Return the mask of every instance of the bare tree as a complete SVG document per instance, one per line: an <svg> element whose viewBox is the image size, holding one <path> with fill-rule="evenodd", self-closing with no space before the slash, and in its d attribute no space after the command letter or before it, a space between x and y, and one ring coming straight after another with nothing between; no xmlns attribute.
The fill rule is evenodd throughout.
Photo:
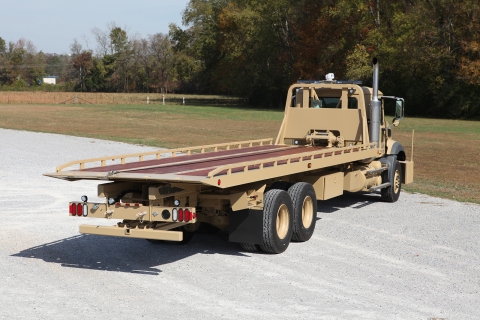
<svg viewBox="0 0 480 320"><path fill-rule="evenodd" d="M110 49L109 45L109 41L108 34L105 32L96 27L95 28L91 30L93 34L97 43L97 55L102 56L106 56L104 55L110 54L109 49Z"/></svg>
<svg viewBox="0 0 480 320"><path fill-rule="evenodd" d="M76 38L74 38L74 42L70 45L70 50L72 55L77 55L81 53L82 51L82 45L78 42Z"/></svg>
<svg viewBox="0 0 480 320"><path fill-rule="evenodd" d="M157 90L157 92L159 88L161 92L167 91L170 84L170 76L173 71L174 65L174 54L169 37L162 33L158 33L153 35L149 36L150 50L150 55L152 56Z"/></svg>

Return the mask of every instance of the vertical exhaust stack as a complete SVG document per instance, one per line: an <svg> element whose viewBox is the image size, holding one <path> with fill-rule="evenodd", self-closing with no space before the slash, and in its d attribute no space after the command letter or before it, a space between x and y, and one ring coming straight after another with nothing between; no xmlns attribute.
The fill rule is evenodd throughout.
<svg viewBox="0 0 480 320"><path fill-rule="evenodd" d="M381 109L381 102L378 98L378 92L379 70L379 64L377 58L374 58L372 62L373 64L373 87L372 98L370 108L370 129L369 127L370 142L375 142L378 149L380 146L380 131Z"/></svg>

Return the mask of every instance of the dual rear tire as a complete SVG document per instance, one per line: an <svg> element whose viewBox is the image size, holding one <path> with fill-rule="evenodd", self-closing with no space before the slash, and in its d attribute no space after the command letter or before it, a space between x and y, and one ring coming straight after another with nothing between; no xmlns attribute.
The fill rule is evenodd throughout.
<svg viewBox="0 0 480 320"><path fill-rule="evenodd" d="M303 182L299 182L290 187L288 191L293 203L294 211L294 216L292 240L300 242L308 241L313 234L316 225L317 205L315 191L311 185Z"/></svg>
<svg viewBox="0 0 480 320"><path fill-rule="evenodd" d="M292 237L293 227L293 204L289 195L286 191L278 189L273 189L265 193L264 199L263 222L263 243L259 245L263 251L271 253L280 253L286 250Z"/></svg>
<svg viewBox="0 0 480 320"><path fill-rule="evenodd" d="M301 182L293 185L288 188L288 192L281 189L272 189L265 193L264 199L263 220L263 242L260 244L241 244L243 249L249 251L257 251L261 250L270 253L282 253L287 249L291 240L296 241L306 241L310 239L313 234L315 227L317 209L315 192L312 186L307 183Z"/></svg>

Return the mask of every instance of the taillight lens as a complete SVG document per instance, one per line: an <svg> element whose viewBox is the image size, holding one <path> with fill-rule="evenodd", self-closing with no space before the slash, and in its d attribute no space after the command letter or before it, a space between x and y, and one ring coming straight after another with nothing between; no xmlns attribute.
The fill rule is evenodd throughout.
<svg viewBox="0 0 480 320"><path fill-rule="evenodd" d="M191 219L191 213L189 209L185 209L185 222L189 222Z"/></svg>
<svg viewBox="0 0 480 320"><path fill-rule="evenodd" d="M178 219L178 212L177 208L173 208L175 209L172 209L172 219L173 221L177 221Z"/></svg>
<svg viewBox="0 0 480 320"><path fill-rule="evenodd" d="M80 203L77 204L77 209L76 213L78 216L82 216L83 209L83 205Z"/></svg>
<svg viewBox="0 0 480 320"><path fill-rule="evenodd" d="M69 206L69 211L70 215L74 216L75 214L76 216L76 204L72 203Z"/></svg>
<svg viewBox="0 0 480 320"><path fill-rule="evenodd" d="M183 216L184 212L183 209L178 209L178 221L182 222L184 219L184 214Z"/></svg>

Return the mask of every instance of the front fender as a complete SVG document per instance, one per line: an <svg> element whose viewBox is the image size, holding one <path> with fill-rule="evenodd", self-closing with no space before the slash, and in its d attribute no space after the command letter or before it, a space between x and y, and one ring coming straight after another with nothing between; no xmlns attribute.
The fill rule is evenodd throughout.
<svg viewBox="0 0 480 320"><path fill-rule="evenodd" d="M387 150L386 155L396 155L398 159L398 160L403 161L406 159L406 156L404 148L402 144L394 140L390 139L387 142Z"/></svg>

